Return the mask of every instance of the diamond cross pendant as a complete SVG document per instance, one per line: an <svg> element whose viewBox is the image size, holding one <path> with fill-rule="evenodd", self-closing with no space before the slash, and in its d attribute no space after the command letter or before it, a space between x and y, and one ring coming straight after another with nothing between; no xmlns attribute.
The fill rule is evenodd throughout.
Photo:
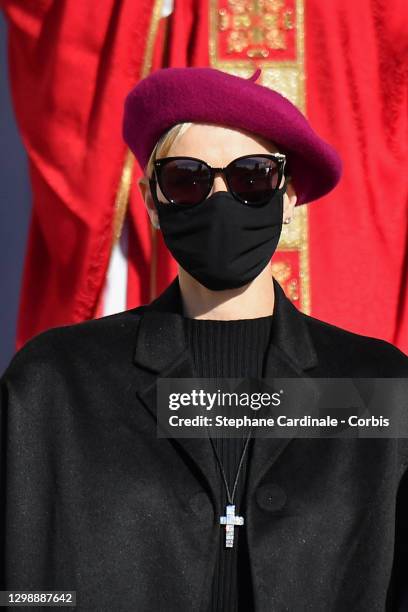
<svg viewBox="0 0 408 612"><path fill-rule="evenodd" d="M234 525L244 525L244 517L235 515L235 505L226 505L226 516L220 516L220 524L225 525L226 539L225 541L226 547L231 548L233 547L234 539Z"/></svg>

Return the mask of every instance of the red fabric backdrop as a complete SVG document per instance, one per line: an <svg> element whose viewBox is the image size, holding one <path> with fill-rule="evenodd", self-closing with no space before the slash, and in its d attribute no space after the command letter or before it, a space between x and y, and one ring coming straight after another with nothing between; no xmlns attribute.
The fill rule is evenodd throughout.
<svg viewBox="0 0 408 612"><path fill-rule="evenodd" d="M18 346L42 329L95 316L110 254L114 197L123 165L125 150L120 138L121 108L125 92L140 78L141 65L146 52L146 38L154 3L106 0L96 3L2 0L10 23L10 59L12 90L17 118L31 162L34 204L19 317ZM344 162L344 178L334 193L309 206L311 314L356 332L387 339L408 353L408 200L407 161L408 6L404 0L305 0L306 66L306 91L307 113L314 127L337 148ZM208 65L208 0L176 0L173 14L161 22L155 42L152 70L161 66ZM151 286L151 264L153 253L147 216L135 183L129 204L129 237L128 308L148 301L171 281L177 269L158 232L157 236L157 277ZM141 170L135 167L135 179Z"/></svg>
<svg viewBox="0 0 408 612"><path fill-rule="evenodd" d="M339 150L344 162L344 177L334 193L310 205L311 304L313 315L356 332L389 340L408 353L408 108L408 3L404 0L331 0L308 0L306 4L306 78L307 113L312 124Z"/></svg>
<svg viewBox="0 0 408 612"><path fill-rule="evenodd" d="M99 0L95 2L52 0L4 0L0 3L9 21L9 52L10 80L16 117L28 155L33 195L33 206L23 279L17 335L17 349L32 336L46 328L93 317L108 265L112 242L115 197L127 148L121 138L121 122L124 96L140 76L150 22L152 3L148 0L131 1Z"/></svg>

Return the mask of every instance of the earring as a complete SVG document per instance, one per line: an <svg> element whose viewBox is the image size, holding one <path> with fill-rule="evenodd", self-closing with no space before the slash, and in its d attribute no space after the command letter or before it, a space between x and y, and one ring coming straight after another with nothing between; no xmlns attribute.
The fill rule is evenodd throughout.
<svg viewBox="0 0 408 612"><path fill-rule="evenodd" d="M288 218L284 220L285 225L286 224L289 224L291 222L291 218Z"/></svg>

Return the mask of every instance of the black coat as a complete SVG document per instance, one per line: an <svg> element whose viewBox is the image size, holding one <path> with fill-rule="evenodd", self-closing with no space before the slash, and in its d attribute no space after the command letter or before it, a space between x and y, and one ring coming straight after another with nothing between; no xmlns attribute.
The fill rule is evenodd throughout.
<svg viewBox="0 0 408 612"><path fill-rule="evenodd" d="M1 381L2 395L1 505L2 568L1 589L77 590L77 610L197 612L207 608L220 525L219 488L214 459L208 439L168 439L156 437L156 377L193 377L192 362L184 340L180 291L177 278L152 304L80 324L51 329L36 336L16 354ZM408 439L256 438L250 468L246 526L251 568L256 612L366 612L408 610L402 603L407 580ZM266 363L266 376L305 377L408 377L408 358L388 342L354 334L299 312L274 279L275 305L271 340Z"/></svg>

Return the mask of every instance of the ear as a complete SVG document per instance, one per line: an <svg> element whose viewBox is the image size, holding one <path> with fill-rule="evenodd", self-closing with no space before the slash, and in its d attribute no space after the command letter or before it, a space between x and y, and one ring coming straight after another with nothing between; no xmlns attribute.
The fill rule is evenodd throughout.
<svg viewBox="0 0 408 612"><path fill-rule="evenodd" d="M287 188L284 197L283 223L289 223L294 217L295 212L295 207L297 200L297 195L290 179L287 184Z"/></svg>
<svg viewBox="0 0 408 612"><path fill-rule="evenodd" d="M151 195L150 186L147 178L143 176L144 177L139 178L137 182L140 190L142 194L143 199L152 224L155 229L159 229L160 227L157 211L153 200Z"/></svg>

